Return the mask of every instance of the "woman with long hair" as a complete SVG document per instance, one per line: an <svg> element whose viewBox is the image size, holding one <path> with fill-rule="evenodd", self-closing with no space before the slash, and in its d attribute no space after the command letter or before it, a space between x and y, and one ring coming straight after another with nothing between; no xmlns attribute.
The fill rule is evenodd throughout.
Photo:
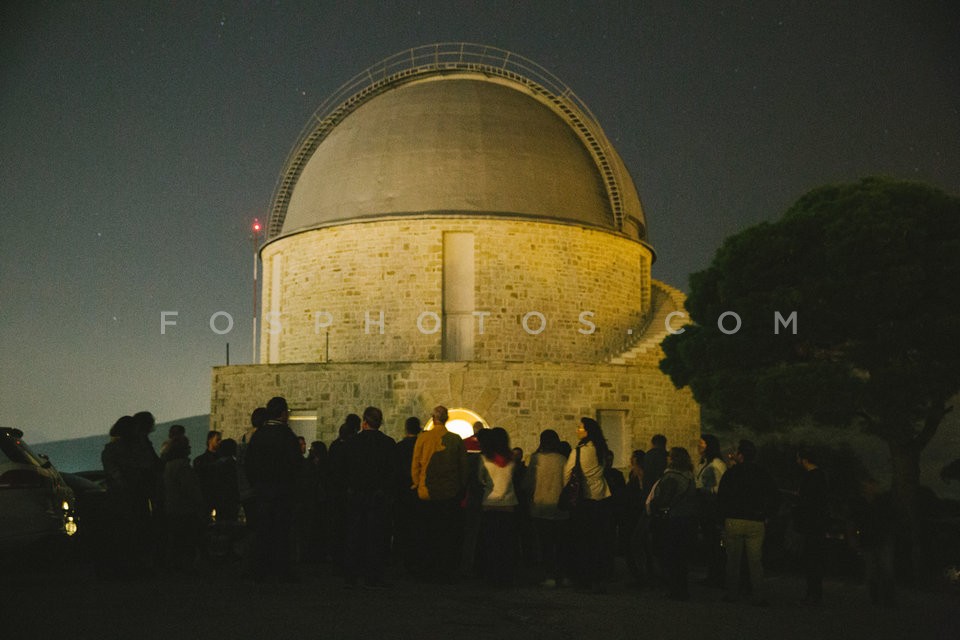
<svg viewBox="0 0 960 640"><path fill-rule="evenodd" d="M518 557L519 536L516 512L518 501L513 481L514 462L507 432L501 426L477 432L482 462L478 467L479 481L482 488L481 513L481 574L486 582L496 585L509 584L512 580Z"/></svg>
<svg viewBox="0 0 960 640"><path fill-rule="evenodd" d="M700 457L695 479L697 488L702 489L715 496L721 479L727 468L721 448L719 439L715 436L710 434L703 434L698 444L698 450Z"/></svg>
<svg viewBox="0 0 960 640"><path fill-rule="evenodd" d="M530 506L530 514L538 538L544 578L540 585L551 589L562 583L563 551L566 547L566 531L569 518L569 513L558 508L558 502L563 486L563 471L567 458L562 452L562 444L556 430L547 429L541 432L539 447L531 456L529 465L523 483L523 490Z"/></svg>
<svg viewBox="0 0 960 640"><path fill-rule="evenodd" d="M698 509L697 494L692 461L686 448L674 447L669 450L667 469L654 489L650 507L655 518L661 518L665 525L662 548L662 564L669 589L668 596L673 599L689 600L688 581L688 562L696 540Z"/></svg>
<svg viewBox="0 0 960 640"><path fill-rule="evenodd" d="M604 477L604 463L608 450L607 444L599 424L591 418L583 417L577 427L578 443L570 455L564 468L564 486L568 481L578 463L582 474L582 495L571 515L571 524L573 539L573 575L580 588L600 593L605 591L605 568L608 564L608 555L613 552L612 537L612 516L611 493Z"/></svg>
<svg viewBox="0 0 960 640"><path fill-rule="evenodd" d="M725 572L725 552L721 545L722 522L718 508L717 493L721 479L727 469L719 439L711 434L703 434L698 444L700 460L695 477L700 509L699 524L702 537L702 557L707 567L707 576L704 581L704 585L722 588L724 584Z"/></svg>

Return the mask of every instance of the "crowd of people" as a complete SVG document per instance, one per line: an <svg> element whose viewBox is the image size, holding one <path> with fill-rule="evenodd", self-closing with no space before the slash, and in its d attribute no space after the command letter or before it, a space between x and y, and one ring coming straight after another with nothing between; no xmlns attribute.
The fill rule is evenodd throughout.
<svg viewBox="0 0 960 640"><path fill-rule="evenodd" d="M162 570L189 573L212 555L236 560L254 581L298 581L303 568L327 563L348 588L387 589L387 571L402 572L418 580L446 585L470 576L495 586L515 583L519 566L536 567L542 588L572 587L595 593L605 592L615 573L615 556L623 555L634 586L663 589L670 599L688 600L691 559L698 558L706 568L705 585L724 589L725 602L747 597L757 606L766 606L762 558L765 524L780 508L781 494L769 473L757 462L757 449L750 440L741 440L735 452L726 457L715 435L702 434L695 461L684 447L667 448L666 436L654 435L650 449L632 452L627 478L617 468L599 423L584 416L577 424L573 444L563 441L556 430L545 429L528 461L503 428L475 423L473 436L464 439L446 428L448 409L436 406L427 431L416 416L407 419L399 442L381 432L384 416L376 406L346 417L329 449L319 440L308 444L290 428L287 401L278 396L251 413L251 424L238 442L210 430L204 451L191 460L191 446L181 425L173 425L157 454L149 439L155 420L147 411L116 421L102 455L113 522L100 563L111 576ZM801 448L796 457L802 472L793 523L802 540L806 602L822 601L828 480L813 451ZM879 502L866 500L861 515L868 535L868 576L875 602L893 604L890 541Z"/></svg>

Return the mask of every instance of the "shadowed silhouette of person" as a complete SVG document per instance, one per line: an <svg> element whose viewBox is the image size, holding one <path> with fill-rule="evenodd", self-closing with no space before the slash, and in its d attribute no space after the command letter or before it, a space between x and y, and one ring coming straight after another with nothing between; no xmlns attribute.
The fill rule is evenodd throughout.
<svg viewBox="0 0 960 640"><path fill-rule="evenodd" d="M168 568L176 572L189 573L194 570L202 533L205 513L205 505L198 475L189 463L190 445L186 436L176 436L167 448L167 461L164 467L164 500L166 508L166 559Z"/></svg>
<svg viewBox="0 0 960 640"><path fill-rule="evenodd" d="M267 421L253 434L246 452L245 466L256 500L256 532L251 569L254 580L262 582L270 578L278 578L284 581L293 581L297 579L292 563L292 525L295 487L302 460L297 437L287 424L289 414L286 400L282 397L273 397L267 405Z"/></svg>

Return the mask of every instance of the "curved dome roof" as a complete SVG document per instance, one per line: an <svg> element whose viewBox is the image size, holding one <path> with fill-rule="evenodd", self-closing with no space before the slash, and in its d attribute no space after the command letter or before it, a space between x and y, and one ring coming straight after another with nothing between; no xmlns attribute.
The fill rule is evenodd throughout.
<svg viewBox="0 0 960 640"><path fill-rule="evenodd" d="M620 231L639 240L646 240L645 219L631 178L599 126L568 90L563 96L517 73L491 73L495 67L461 62L408 69L385 76L350 95L326 116L312 120L281 176L269 228L270 238L309 229L356 220L407 215L480 215L551 219ZM440 45L426 49L438 56Z"/></svg>

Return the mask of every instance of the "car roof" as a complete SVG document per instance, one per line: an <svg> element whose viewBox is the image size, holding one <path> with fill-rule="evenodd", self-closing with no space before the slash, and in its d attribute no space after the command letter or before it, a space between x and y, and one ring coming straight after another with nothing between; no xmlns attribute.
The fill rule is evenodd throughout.
<svg viewBox="0 0 960 640"><path fill-rule="evenodd" d="M23 437L23 431L19 429L15 428L4 427L0 427L0 435L11 436L19 439Z"/></svg>

